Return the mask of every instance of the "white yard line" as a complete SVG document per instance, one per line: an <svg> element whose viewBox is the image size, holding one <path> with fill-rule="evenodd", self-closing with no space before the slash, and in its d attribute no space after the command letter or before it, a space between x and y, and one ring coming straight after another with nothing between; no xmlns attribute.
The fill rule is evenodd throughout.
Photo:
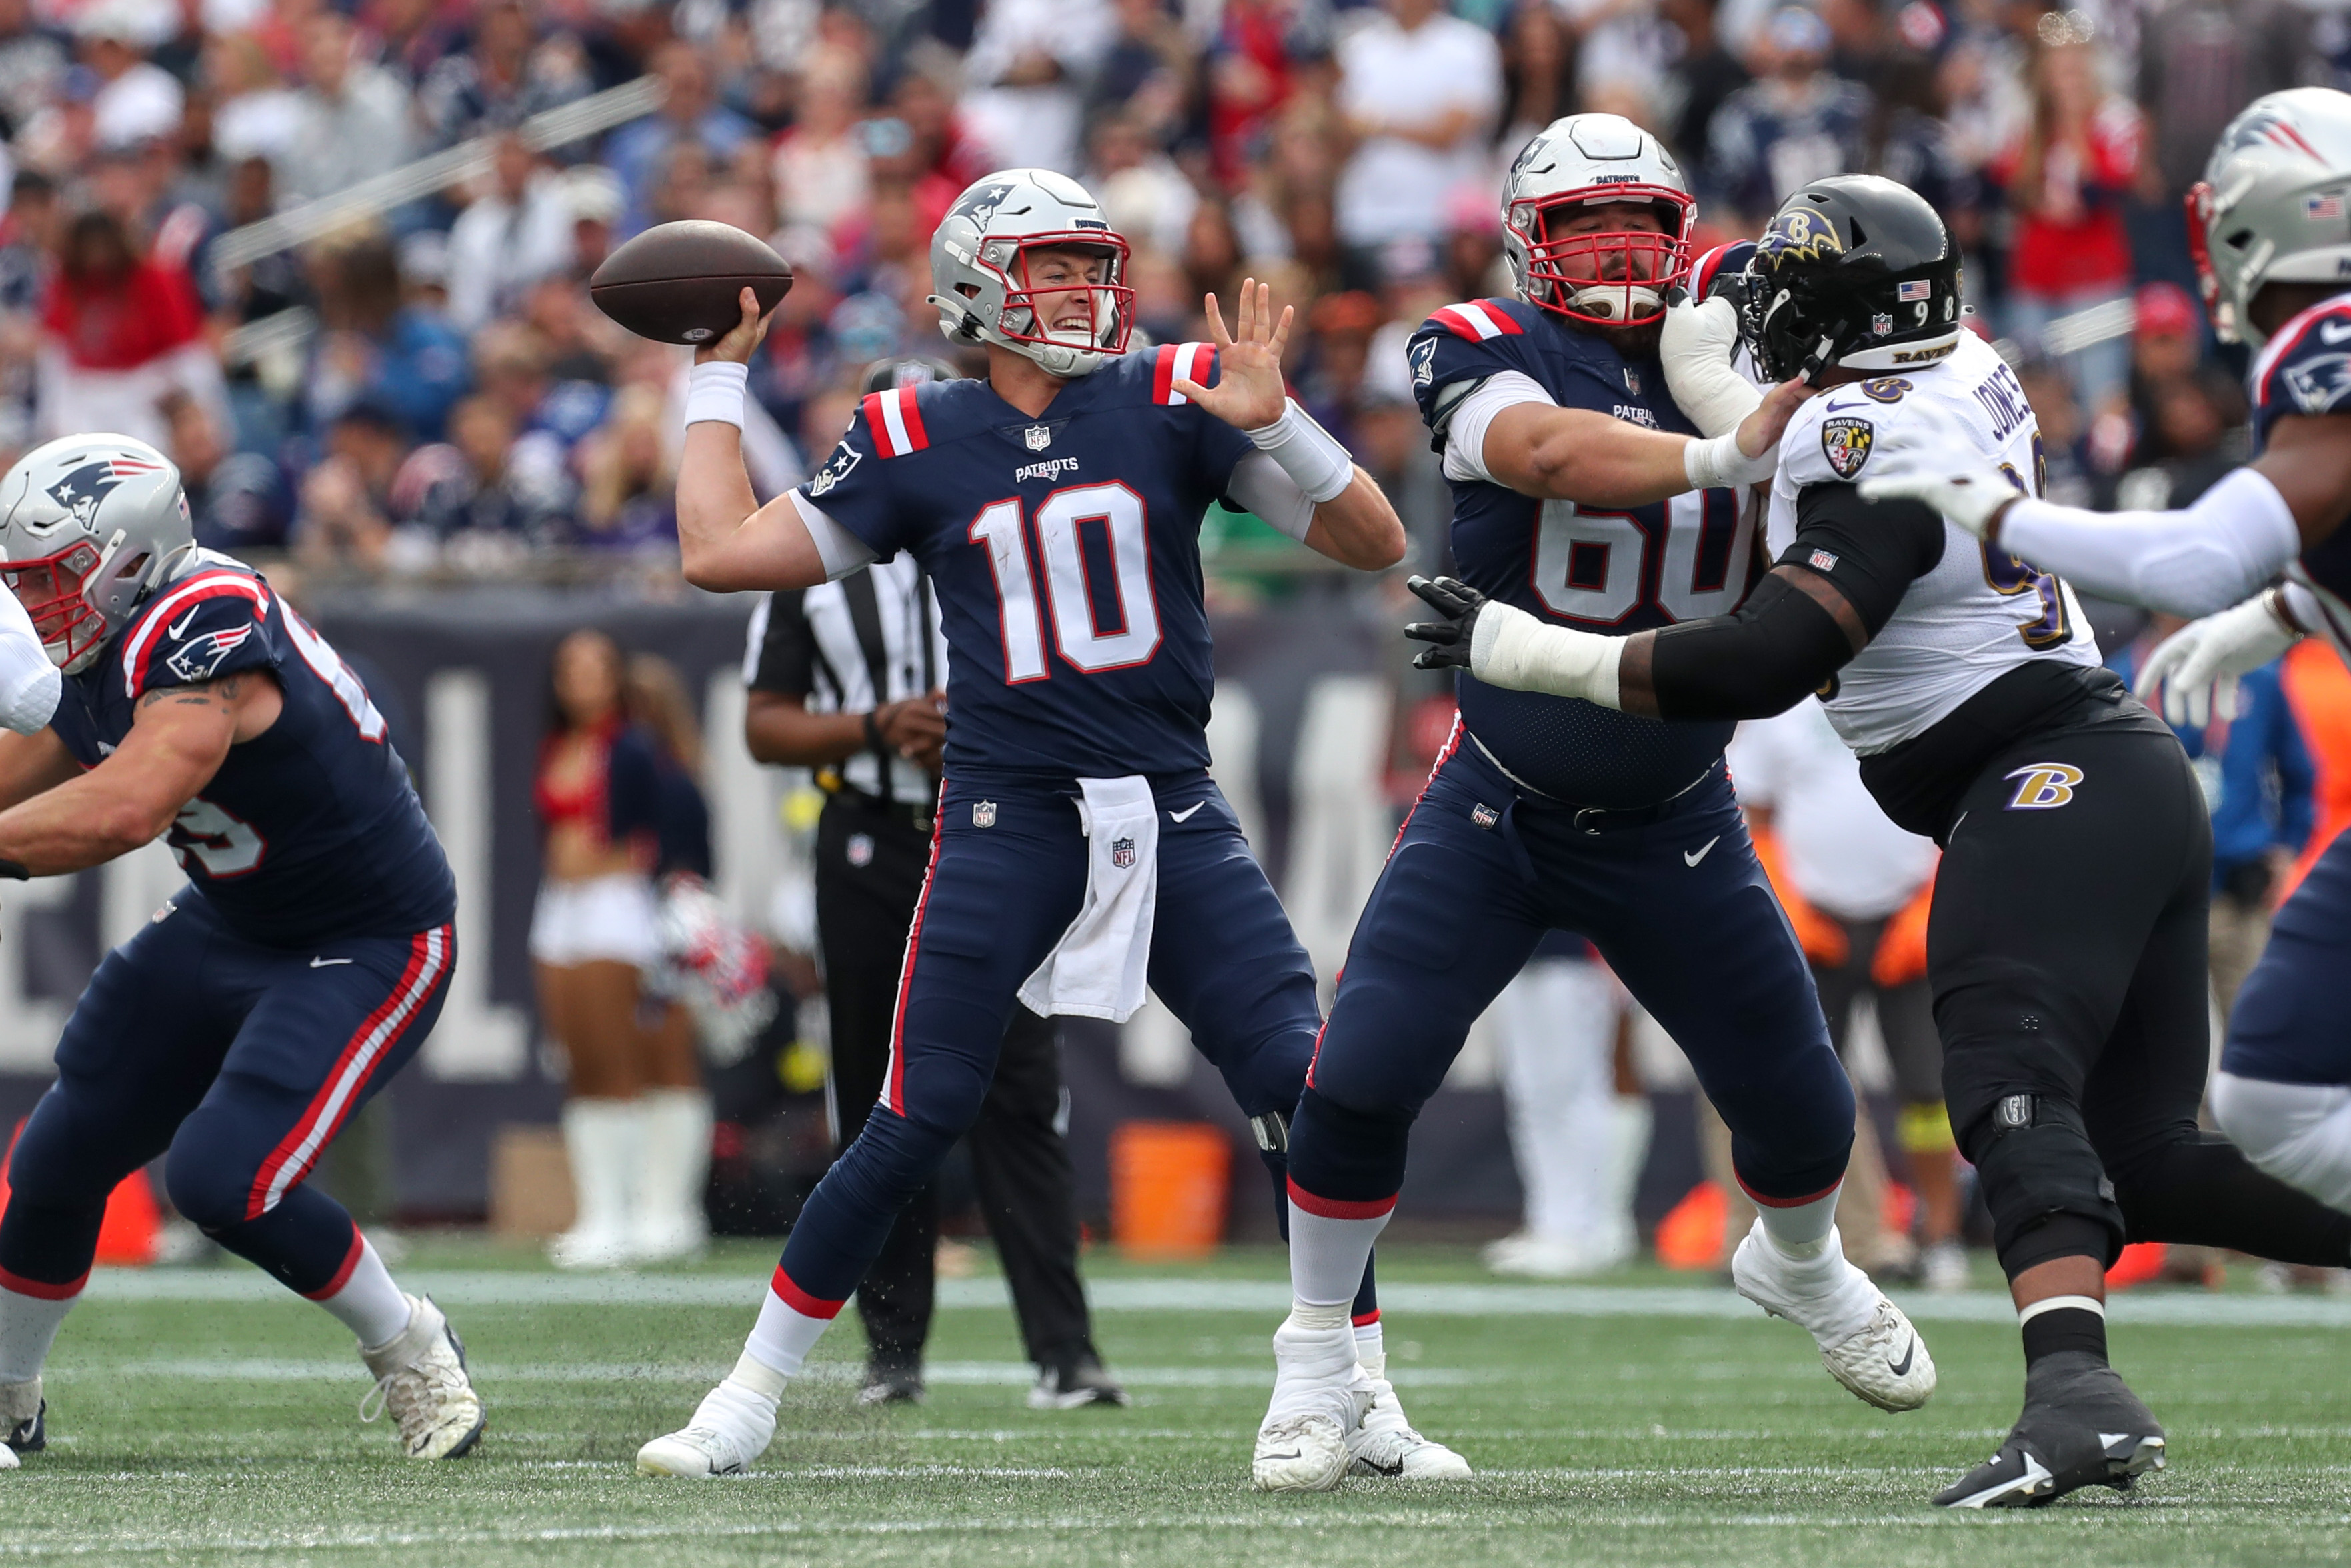
<svg viewBox="0 0 2351 1568"><path fill-rule="evenodd" d="M1758 1310L1726 1288L1587 1285L1383 1283L1380 1294L1383 1310L1405 1316L1735 1319L1758 1318ZM647 1274L587 1276L472 1270L403 1272L402 1283L453 1308L580 1305L757 1308L764 1285L757 1277ZM2117 1324L2351 1329L2351 1300L2327 1296L2160 1291L2119 1293L2109 1304L2109 1318ZM1096 1312L1241 1312L1279 1315L1290 1306L1288 1287L1280 1281L1173 1278L1109 1280L1093 1282L1088 1291ZM224 1268L182 1270L102 1270L94 1274L85 1299L96 1301L203 1302L287 1300L285 1291L254 1270ZM2012 1322L2014 1310L2005 1295L1988 1291L1945 1295L1904 1292L1896 1298L1916 1322L2000 1323ZM948 1309L1002 1308L1009 1300L1000 1280L940 1281L938 1304Z"/></svg>

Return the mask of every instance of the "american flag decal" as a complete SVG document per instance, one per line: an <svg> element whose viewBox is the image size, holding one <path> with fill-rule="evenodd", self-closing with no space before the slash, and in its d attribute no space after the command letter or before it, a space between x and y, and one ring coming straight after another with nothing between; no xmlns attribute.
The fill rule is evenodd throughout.
<svg viewBox="0 0 2351 1568"><path fill-rule="evenodd" d="M1905 302L1926 300L1931 297L1931 281L1923 279L1900 282L1897 287L1897 300Z"/></svg>
<svg viewBox="0 0 2351 1568"><path fill-rule="evenodd" d="M2324 194L2304 197L2304 207L2306 220L2314 222L2344 220L2346 216L2346 199L2342 192L2335 192Z"/></svg>

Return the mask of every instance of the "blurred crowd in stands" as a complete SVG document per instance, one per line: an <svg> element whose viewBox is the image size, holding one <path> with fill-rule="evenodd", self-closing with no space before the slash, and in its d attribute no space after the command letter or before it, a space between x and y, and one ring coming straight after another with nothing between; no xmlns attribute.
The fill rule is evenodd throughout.
<svg viewBox="0 0 2351 1568"><path fill-rule="evenodd" d="M0 0L0 120L9 199L0 227L0 457L54 434L113 427L159 443L182 465L204 541L349 573L486 572L593 557L661 570L674 549L672 504L683 352L628 339L591 308L584 279L610 248L650 223L706 216L770 237L799 277L751 380L772 426L751 440L759 489L784 489L846 423L858 371L884 353L942 350L927 294L927 235L961 185L994 166L1048 165L1089 180L1133 242L1141 326L1160 341L1200 336L1199 298L1253 272L1302 314L1289 367L1301 399L1395 490L1428 552L1447 511L1405 379L1404 336L1435 305L1502 291L1496 198L1502 172L1533 130L1578 109L1619 111L1658 131L1684 162L1712 237L1750 233L1792 187L1833 171L1877 171L1926 193L1963 242L1978 324L2014 344L2048 436L2053 488L2067 498L2145 506L2175 500L2236 456L2242 402L2195 301L2179 203L2227 117L2260 92L2351 76L2346 14L2283 0L2122 0L2066 11L2001 0L362 0L348 14L326 0ZM543 116L648 76L664 90L653 112L551 147ZM353 186L459 148L469 176L435 192L353 200ZM350 211L320 236L255 254L250 225L339 194Z"/></svg>

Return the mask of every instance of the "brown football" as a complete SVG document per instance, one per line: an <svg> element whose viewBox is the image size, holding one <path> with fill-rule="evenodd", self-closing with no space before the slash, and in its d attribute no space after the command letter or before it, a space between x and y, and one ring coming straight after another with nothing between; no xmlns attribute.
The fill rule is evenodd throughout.
<svg viewBox="0 0 2351 1568"><path fill-rule="evenodd" d="M653 340L687 345L703 345L728 332L740 320L739 290L747 285L755 290L762 315L771 312L791 289L794 278L789 264L761 239L727 224L705 220L683 220L648 228L611 253L589 280L591 298L607 316L633 333Z"/></svg>

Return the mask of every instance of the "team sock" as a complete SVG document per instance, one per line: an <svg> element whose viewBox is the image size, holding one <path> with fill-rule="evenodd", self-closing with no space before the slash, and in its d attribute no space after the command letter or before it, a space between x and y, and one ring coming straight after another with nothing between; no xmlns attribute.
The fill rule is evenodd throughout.
<svg viewBox="0 0 2351 1568"><path fill-rule="evenodd" d="M745 1359L775 1374L778 1396L783 1380L799 1375L810 1352L845 1303L817 1299L799 1290L779 1266L744 1351Z"/></svg>
<svg viewBox="0 0 2351 1568"><path fill-rule="evenodd" d="M1372 1322L1356 1323L1353 1328L1358 1361L1371 1376L1376 1379L1384 1376L1384 1335L1381 1322L1374 1317Z"/></svg>
<svg viewBox="0 0 2351 1568"><path fill-rule="evenodd" d="M1777 1278L1792 1289L1791 1315L1824 1344L1833 1344L1869 1325L1880 1294L1867 1275L1846 1260L1833 1217L1841 1185L1821 1197L1801 1204L1773 1207L1767 1198L1757 1203L1759 1225L1765 1244L1774 1255Z"/></svg>
<svg viewBox="0 0 2351 1568"><path fill-rule="evenodd" d="M1823 1194L1804 1202L1783 1205L1747 1189L1753 1199L1767 1237L1782 1257L1797 1264L1820 1259L1827 1252L1833 1233L1835 1208L1842 1181Z"/></svg>
<svg viewBox="0 0 2351 1568"><path fill-rule="evenodd" d="M350 1330L365 1350L378 1350L408 1329L413 1311L409 1299L399 1288L371 1244L355 1230L353 1236L360 1253L343 1284L331 1294L317 1298L320 1305Z"/></svg>
<svg viewBox="0 0 2351 1568"><path fill-rule="evenodd" d="M2048 1298L2020 1308L2018 1317L2028 1371L2043 1357L2063 1351L2088 1352L2103 1364L2107 1360L2106 1323L2104 1303L2089 1296L2064 1295Z"/></svg>
<svg viewBox="0 0 2351 1568"><path fill-rule="evenodd" d="M61 1322L78 1301L80 1286L78 1281L70 1293L58 1296L33 1295L0 1287L0 1384L22 1384L39 1377Z"/></svg>
<svg viewBox="0 0 2351 1568"><path fill-rule="evenodd" d="M1374 1203L1337 1202L1317 1198L1291 1181L1290 1192L1290 1252L1293 1293L1298 1302L1349 1308L1341 1319L1345 1322L1362 1288L1374 1241L1394 1213L1395 1197Z"/></svg>

